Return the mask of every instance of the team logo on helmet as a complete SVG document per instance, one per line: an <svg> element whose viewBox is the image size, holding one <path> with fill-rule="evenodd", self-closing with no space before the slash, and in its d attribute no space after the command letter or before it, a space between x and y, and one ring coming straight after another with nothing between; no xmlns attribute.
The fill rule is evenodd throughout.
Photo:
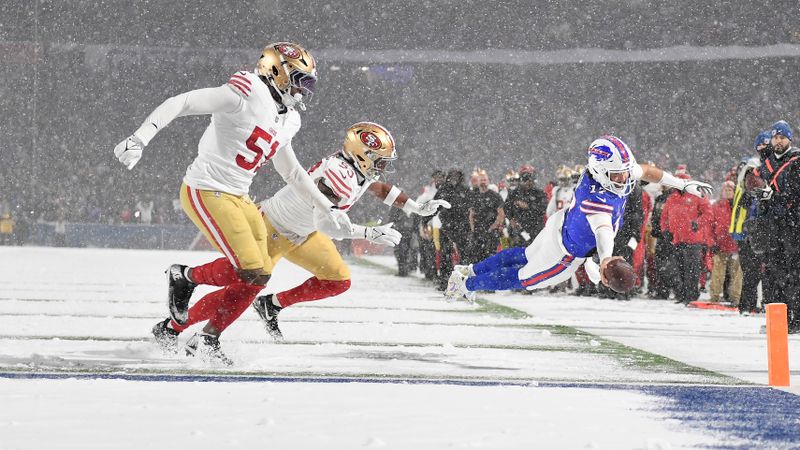
<svg viewBox="0 0 800 450"><path fill-rule="evenodd" d="M300 59L301 55L299 50L293 46L288 44L278 44L277 49L280 53L286 57L294 59Z"/></svg>
<svg viewBox="0 0 800 450"><path fill-rule="evenodd" d="M360 138L361 142L370 148L373 149L381 148L382 144L379 138L373 133L368 131L365 131L360 134Z"/></svg>
<svg viewBox="0 0 800 450"><path fill-rule="evenodd" d="M606 146L594 146L589 148L590 155L595 155L597 160L606 160L610 158L613 154L610 148Z"/></svg>

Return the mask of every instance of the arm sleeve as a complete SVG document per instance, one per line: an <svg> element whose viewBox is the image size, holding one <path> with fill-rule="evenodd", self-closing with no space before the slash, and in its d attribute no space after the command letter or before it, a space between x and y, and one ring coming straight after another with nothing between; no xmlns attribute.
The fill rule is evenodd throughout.
<svg viewBox="0 0 800 450"><path fill-rule="evenodd" d="M366 227L361 225L353 225L353 232L351 233L343 227L336 228L327 217L327 211L314 207L314 227L335 240L350 239L366 239Z"/></svg>
<svg viewBox="0 0 800 450"><path fill-rule="evenodd" d="M594 233L596 239L598 256L601 262L606 258L612 256L614 244L614 232L611 220L611 214L599 213L597 214L590 214L586 216L593 233Z"/></svg>
<svg viewBox="0 0 800 450"><path fill-rule="evenodd" d="M273 164L276 170L286 183L309 204L326 211L331 209L333 205L319 190L298 161L290 142L283 146L272 159Z"/></svg>
<svg viewBox="0 0 800 450"><path fill-rule="evenodd" d="M148 145L158 132L169 125L175 118L190 115L209 114L219 112L234 112L240 109L244 100L227 85L214 88L207 88L190 91L167 99L160 105L147 117L142 125L133 133L140 139L144 145Z"/></svg>
<svg viewBox="0 0 800 450"><path fill-rule="evenodd" d="M687 182L686 180L675 177L674 175L664 170L660 184L665 186L675 188L682 191L685 189Z"/></svg>

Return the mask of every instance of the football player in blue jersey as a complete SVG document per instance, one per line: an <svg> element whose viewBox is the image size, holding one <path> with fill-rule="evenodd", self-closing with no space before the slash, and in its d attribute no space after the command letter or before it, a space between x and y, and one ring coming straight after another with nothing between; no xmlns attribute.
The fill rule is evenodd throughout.
<svg viewBox="0 0 800 450"><path fill-rule="evenodd" d="M617 137L607 135L593 141L588 149L588 164L579 181L571 204L549 218L544 228L527 247L510 248L469 266L456 266L449 280L445 295L452 298L464 297L473 301L475 291L496 290L540 289L566 281L585 262L587 273L594 283L600 282L609 285L604 273L609 262L622 257L612 255L615 235L622 222L625 203L635 184L639 180L662 184L701 197L709 196L714 191L708 183L681 179L652 165L640 165L627 145ZM590 257L596 250L599 257L599 267Z"/></svg>

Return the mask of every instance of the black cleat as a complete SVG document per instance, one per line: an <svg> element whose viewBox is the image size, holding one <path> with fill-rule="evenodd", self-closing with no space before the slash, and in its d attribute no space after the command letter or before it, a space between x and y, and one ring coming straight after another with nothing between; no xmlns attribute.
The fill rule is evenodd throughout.
<svg viewBox="0 0 800 450"><path fill-rule="evenodd" d="M210 362L218 362L228 366L234 365L234 362L222 352L218 336L202 333L196 333L189 340L186 345L185 350L187 356L198 356L205 361Z"/></svg>
<svg viewBox="0 0 800 450"><path fill-rule="evenodd" d="M188 305L193 292L197 285L186 278L184 274L186 265L172 264L167 271L169 284L168 293L168 304L170 316L174 321L180 325L185 325L188 320Z"/></svg>
<svg viewBox="0 0 800 450"><path fill-rule="evenodd" d="M168 318L161 322L160 322L153 326L152 331L156 342L161 349L166 353L177 354L178 352L178 340L179 332L167 326L171 319Z"/></svg>
<svg viewBox="0 0 800 450"><path fill-rule="evenodd" d="M282 308L275 305L272 300L274 294L269 294L267 295L257 297L253 303L253 307L261 318L268 333L274 340L279 341L283 340L282 333L279 328L277 317L278 314Z"/></svg>

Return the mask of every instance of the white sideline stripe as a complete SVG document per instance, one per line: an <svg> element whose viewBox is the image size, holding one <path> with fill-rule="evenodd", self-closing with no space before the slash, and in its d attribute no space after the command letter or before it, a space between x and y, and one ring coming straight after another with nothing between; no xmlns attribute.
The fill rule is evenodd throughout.
<svg viewBox="0 0 800 450"><path fill-rule="evenodd" d="M236 261L231 251L227 246L221 237L210 219L206 214L204 209L201 204L196 189L189 188L190 194L190 199L193 204L193 208L197 213L203 223L212 235L220 248L231 263L235 266L237 266Z"/></svg>
<svg viewBox="0 0 800 450"><path fill-rule="evenodd" d="M327 61L369 63L378 64L431 63L473 64L555 65L560 64L658 62L693 61L709 61L731 59L800 58L800 44L781 43L763 46L679 46L634 50L612 50L592 48L580 48L536 51L513 49L489 49L469 51L415 50L376 50L341 48L310 49L318 59ZM98 66L135 58L136 61L156 56L165 60L183 61L189 56L216 56L232 63L251 63L253 53L258 54L261 49L229 48L193 48L154 46L101 45L52 42L48 44L51 48L73 50L77 47L85 50L87 63ZM31 42L16 41L17 45Z"/></svg>

